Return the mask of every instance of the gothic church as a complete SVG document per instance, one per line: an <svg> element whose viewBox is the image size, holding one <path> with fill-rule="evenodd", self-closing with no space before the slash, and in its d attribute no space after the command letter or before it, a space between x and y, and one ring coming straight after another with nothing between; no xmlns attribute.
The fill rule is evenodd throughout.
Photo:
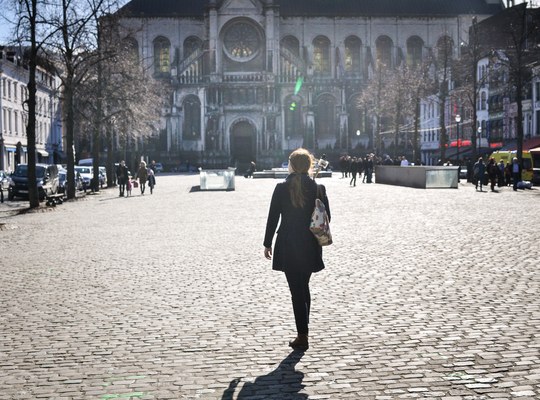
<svg viewBox="0 0 540 400"><path fill-rule="evenodd" d="M458 57L460 43L468 40L468 31L475 16L479 21L503 10L502 0L181 0L132 0L118 12L124 38L131 42L156 79L163 79L171 84L170 105L162 112L162 131L166 138L166 154L210 167L241 166L255 159L259 166L272 167L281 164L289 150L302 146L310 149L316 154L326 153L334 156L355 149L373 149L373 129L371 117L357 108L357 98L380 64L391 67L406 63L416 63L427 57L437 57L438 44L447 41L453 44L453 56Z"/></svg>

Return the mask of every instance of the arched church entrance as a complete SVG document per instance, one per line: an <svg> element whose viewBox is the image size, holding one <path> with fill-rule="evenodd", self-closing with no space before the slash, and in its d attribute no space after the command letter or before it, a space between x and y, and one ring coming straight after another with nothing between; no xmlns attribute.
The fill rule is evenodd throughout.
<svg viewBox="0 0 540 400"><path fill-rule="evenodd" d="M235 123L231 128L230 142L231 156L233 161L237 166L240 171L243 171L250 162L255 160L256 139L256 129L250 122L243 120Z"/></svg>

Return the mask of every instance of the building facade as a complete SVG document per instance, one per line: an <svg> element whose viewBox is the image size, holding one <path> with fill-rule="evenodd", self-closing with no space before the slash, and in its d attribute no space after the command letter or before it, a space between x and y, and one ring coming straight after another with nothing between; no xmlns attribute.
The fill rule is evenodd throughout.
<svg viewBox="0 0 540 400"><path fill-rule="evenodd" d="M0 56L0 170L13 171L18 163L27 163L27 130L28 111L25 103L28 97L28 68L24 59L24 54L20 49L2 48ZM36 149L38 162L50 163L57 162L62 151L62 127L61 104L58 91L60 84L58 77L43 68L37 67L36 137Z"/></svg>
<svg viewBox="0 0 540 400"><path fill-rule="evenodd" d="M277 166L291 149L303 146L317 154L326 153L336 158L340 153L373 151L376 141L373 117L358 108L358 98L380 64L391 68L404 63L416 63L428 57L437 57L437 47L441 42L453 44L453 57L458 57L460 43L465 39L474 16L480 21L500 11L504 7L499 0L402 0L398 1L254 0L162 0L152 2L133 0L118 12L122 38L130 43L155 78L170 82L169 106L163 110L162 134L166 137L166 155L210 166L236 165L240 167L255 159L260 166Z"/></svg>

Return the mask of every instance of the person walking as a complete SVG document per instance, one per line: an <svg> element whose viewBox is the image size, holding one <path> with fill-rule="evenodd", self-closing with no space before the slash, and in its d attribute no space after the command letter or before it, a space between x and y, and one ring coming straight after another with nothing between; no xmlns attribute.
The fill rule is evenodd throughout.
<svg viewBox="0 0 540 400"><path fill-rule="evenodd" d="M272 196L267 220L263 245L265 258L272 261L272 268L285 273L290 291L297 332L297 337L288 344L294 349L303 351L308 349L309 319L311 301L309 283L312 274L321 271L325 267L322 257L322 248L309 228L316 198L321 199L325 206L330 220L331 214L325 187L316 183L308 174L311 170L313 159L312 155L305 149L300 148L292 152L289 158L289 175L285 182L277 184ZM272 242L280 218L281 220L273 252Z"/></svg>
<svg viewBox="0 0 540 400"><path fill-rule="evenodd" d="M374 155L372 152L368 157L366 162L365 169L366 182L369 184L372 183L372 179L374 168Z"/></svg>
<svg viewBox="0 0 540 400"><path fill-rule="evenodd" d="M148 181L148 173L145 161L141 161L140 164L139 168L136 175L136 179L138 177L141 194L142 195L144 195L147 179Z"/></svg>
<svg viewBox="0 0 540 400"><path fill-rule="evenodd" d="M478 185L480 185L480 191L482 191L482 188L485 171L485 165L482 157L480 157L473 167L473 178L475 183L475 187L477 191L478 189Z"/></svg>
<svg viewBox="0 0 540 400"><path fill-rule="evenodd" d="M505 164L503 160L501 159L497 165L499 170L498 175L498 187L502 187L505 186Z"/></svg>
<svg viewBox="0 0 540 400"><path fill-rule="evenodd" d="M487 171L490 183L492 193L493 192L495 192L495 185L497 184L498 178L499 168L496 163L496 161L493 157L489 159L487 166Z"/></svg>
<svg viewBox="0 0 540 400"><path fill-rule="evenodd" d="M123 159L117 167L116 170L117 181L119 186L119 195L120 197L124 197L126 189L126 184L128 183L129 177L129 171L126 165L124 160Z"/></svg>
<svg viewBox="0 0 540 400"><path fill-rule="evenodd" d="M518 159L517 157L514 157L512 161L512 171L513 191L517 191L518 186L518 182L521 181L521 168L519 164Z"/></svg>
<svg viewBox="0 0 540 400"><path fill-rule="evenodd" d="M350 166L350 170L349 168L351 175L350 186L356 186L357 175L359 167L359 162L356 157L353 157Z"/></svg>
<svg viewBox="0 0 540 400"><path fill-rule="evenodd" d="M153 194L153 189L156 183L154 170L151 168L149 168L148 171L148 185L150 189L150 193Z"/></svg>

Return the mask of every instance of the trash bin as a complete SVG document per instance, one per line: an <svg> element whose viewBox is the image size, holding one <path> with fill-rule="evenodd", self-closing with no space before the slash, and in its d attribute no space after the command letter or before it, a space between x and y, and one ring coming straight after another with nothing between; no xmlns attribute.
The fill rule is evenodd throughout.
<svg viewBox="0 0 540 400"><path fill-rule="evenodd" d="M235 190L235 174L236 168L229 168L227 169L216 169L200 170L200 190L226 190L228 191Z"/></svg>

